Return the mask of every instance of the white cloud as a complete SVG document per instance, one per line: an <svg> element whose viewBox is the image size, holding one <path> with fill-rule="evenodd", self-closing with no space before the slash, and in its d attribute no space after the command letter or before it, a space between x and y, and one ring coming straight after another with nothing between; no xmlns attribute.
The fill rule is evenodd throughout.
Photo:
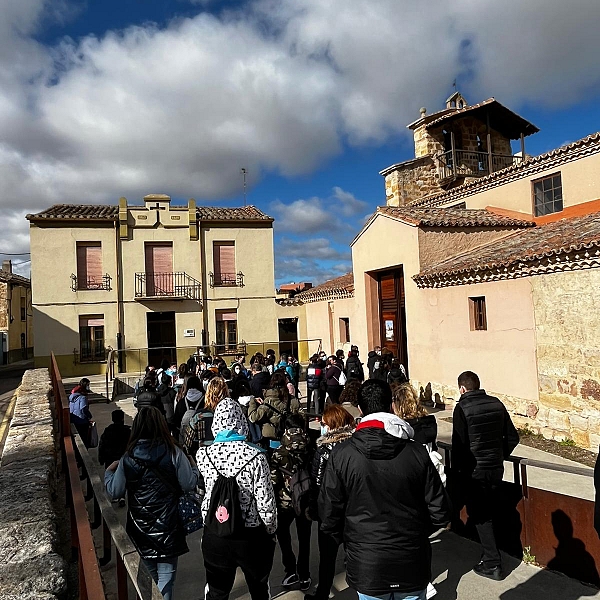
<svg viewBox="0 0 600 600"><path fill-rule="evenodd" d="M368 206L367 202L358 199L351 193L345 191L341 188L337 186L333 188L333 198L337 199L341 203L342 207L341 210L343 215L348 217L357 215L367 210Z"/></svg>
<svg viewBox="0 0 600 600"><path fill-rule="evenodd" d="M331 246L329 239L323 238L311 238L300 240L292 240L288 238L281 238L277 245L279 254L288 258L298 257L302 259L307 258L320 261L325 260L349 261L351 254L349 248L345 251L341 251Z"/></svg>
<svg viewBox="0 0 600 600"><path fill-rule="evenodd" d="M543 0L457 0L447 3L425 0L257 0L216 17L206 13L172 21L163 30L149 24L76 41L66 39L58 48L46 48L33 38L44 22L69 18L68 0L3 0L0 33L0 218L9 210L47 206L54 202L113 202L122 195L137 199L149 191L164 190L177 197L216 198L241 192L240 166L248 167L250 187L267 171L289 176L312 172L341 150L343 144L377 144L406 133L405 124L417 118L419 106L439 109L456 75L468 99L475 102L492 95L510 106L534 103L562 106L599 92L600 74L596 64L600 46L596 24L600 19L600 1L580 0L573 4ZM314 233L331 211L317 198L294 202L299 232ZM360 201L342 190L334 192L343 217L364 214Z"/></svg>
<svg viewBox="0 0 600 600"><path fill-rule="evenodd" d="M271 203L270 210L275 218L275 226L278 230L292 232L296 234L310 234L320 231L338 229L338 222L333 211L327 211L319 197L314 197L306 200L300 199L287 204L277 200Z"/></svg>

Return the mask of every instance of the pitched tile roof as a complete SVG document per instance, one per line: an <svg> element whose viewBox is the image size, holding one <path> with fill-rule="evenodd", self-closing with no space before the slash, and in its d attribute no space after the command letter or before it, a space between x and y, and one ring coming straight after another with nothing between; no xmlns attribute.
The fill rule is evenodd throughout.
<svg viewBox="0 0 600 600"><path fill-rule="evenodd" d="M527 156L523 162L516 162L505 168L456 187L449 190L412 201L410 206L427 206L432 207L456 201L486 190L523 178L532 176L542 171L557 167L563 164L600 152L600 132L596 132L579 140L537 156Z"/></svg>
<svg viewBox="0 0 600 600"><path fill-rule="evenodd" d="M295 295L294 300L300 300L304 303L317 302L315 301L349 298L354 296L354 284L353 273L351 272L341 276L327 281L319 285Z"/></svg>
<svg viewBox="0 0 600 600"><path fill-rule="evenodd" d="M26 278L21 276L4 270L0 270L0 282L7 283L12 283L26 287L30 287L30 280Z"/></svg>
<svg viewBox="0 0 600 600"><path fill-rule="evenodd" d="M37 214L29 214L25 217L30 221L45 220L78 220L101 221L114 221L118 220L119 207L115 205L88 205L66 204L57 204ZM238 208L216 207L201 206L197 207L197 213L199 220L206 221L273 221L273 218L267 215L253 205Z"/></svg>
<svg viewBox="0 0 600 600"><path fill-rule="evenodd" d="M36 220L82 220L105 221L115 221L118 217L118 206L106 205L88 205L66 204L56 204L39 213L26 215L26 218L31 221Z"/></svg>
<svg viewBox="0 0 600 600"><path fill-rule="evenodd" d="M532 221L496 214L484 209L433 208L398 207L382 206L377 208L377 213L386 215L409 224L422 227L511 227L525 228L535 226Z"/></svg>
<svg viewBox="0 0 600 600"><path fill-rule="evenodd" d="M199 220L228 221L243 221L247 220L252 221L273 221L273 218L265 214L252 204L248 206L235 208L199 206L197 208L197 213Z"/></svg>
<svg viewBox="0 0 600 600"><path fill-rule="evenodd" d="M581 264L587 266L600 266L600 264L590 265L590 261L597 261L600 256L600 212L577 217L567 218L548 224L517 231L502 238L458 256L453 257L424 270L413 277L419 287L441 287L501 279L506 279L561 270L565 264Z"/></svg>

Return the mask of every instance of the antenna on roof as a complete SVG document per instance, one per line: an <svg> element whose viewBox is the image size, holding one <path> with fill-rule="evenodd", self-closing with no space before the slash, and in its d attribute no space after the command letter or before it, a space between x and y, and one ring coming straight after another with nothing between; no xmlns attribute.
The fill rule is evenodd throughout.
<svg viewBox="0 0 600 600"><path fill-rule="evenodd" d="M453 82L453 86L455 93L457 90L457 86L456 77Z"/></svg>
<svg viewBox="0 0 600 600"><path fill-rule="evenodd" d="M246 181L247 169L244 167L241 168L241 172L243 179L243 188L244 206L246 206L247 202L247 185Z"/></svg>

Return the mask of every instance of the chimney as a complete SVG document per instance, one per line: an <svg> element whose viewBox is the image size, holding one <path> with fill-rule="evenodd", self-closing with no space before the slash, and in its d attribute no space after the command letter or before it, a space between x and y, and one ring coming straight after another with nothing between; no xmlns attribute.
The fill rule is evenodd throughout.
<svg viewBox="0 0 600 600"><path fill-rule="evenodd" d="M2 271L4 271L12 274L12 261L10 260L3 260L2 263Z"/></svg>

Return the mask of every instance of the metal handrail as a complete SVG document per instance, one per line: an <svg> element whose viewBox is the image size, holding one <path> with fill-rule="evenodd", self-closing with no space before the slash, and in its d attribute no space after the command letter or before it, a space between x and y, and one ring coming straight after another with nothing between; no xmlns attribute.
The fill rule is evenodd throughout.
<svg viewBox="0 0 600 600"><path fill-rule="evenodd" d="M51 353L51 361L50 372L57 426L64 464L68 474L66 479L67 491L67 498L71 514L71 527L72 547L78 553L79 576L79 599L106 600L98 563L105 566L110 560L112 542L117 550L116 565L118 600L126 600L128 596L128 576L135 588L138 598L142 600L162 600L162 595L121 524L105 493L103 483L97 473L92 458L75 428L71 425L68 400L54 353ZM96 552L92 532L101 523L103 527L103 539L104 555L99 562ZM94 523L90 522L85 500L94 499ZM83 494L79 470L79 463L87 483L87 498Z"/></svg>
<svg viewBox="0 0 600 600"><path fill-rule="evenodd" d="M201 283L197 280L189 275L185 272L173 272L153 273L139 272L135 274L135 298L185 298L193 300L201 300Z"/></svg>
<svg viewBox="0 0 600 600"><path fill-rule="evenodd" d="M244 273L240 271L236 273L217 273L209 272L210 288L218 287L244 287Z"/></svg>
<svg viewBox="0 0 600 600"><path fill-rule="evenodd" d="M100 600L105 599L103 586L96 555L94 543L84 498L80 482L78 468L71 435L71 428L68 402L54 353L51 353L51 378L59 435L59 440L63 456L63 464L66 468L67 474L66 480L67 496L71 517L71 536L73 549L77 552L79 576L79 599L84 600L91 598Z"/></svg>
<svg viewBox="0 0 600 600"><path fill-rule="evenodd" d="M436 155L440 179L459 176L481 177L502 169L522 161L523 157L518 156L467 150L454 149Z"/></svg>
<svg viewBox="0 0 600 600"><path fill-rule="evenodd" d="M83 280L72 272L71 277L71 288L72 292L90 290L101 290L112 291L111 283L112 279L109 274L105 274L99 278L92 277L88 277Z"/></svg>

